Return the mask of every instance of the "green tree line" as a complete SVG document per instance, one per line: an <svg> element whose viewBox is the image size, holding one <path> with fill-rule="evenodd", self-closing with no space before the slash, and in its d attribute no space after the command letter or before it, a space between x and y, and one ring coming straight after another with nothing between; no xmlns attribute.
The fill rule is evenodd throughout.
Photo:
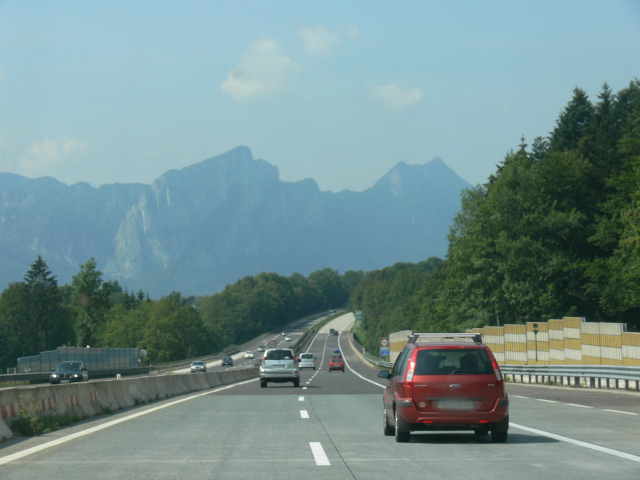
<svg viewBox="0 0 640 480"><path fill-rule="evenodd" d="M365 322L359 337L368 349L375 349L380 336L404 329L419 331L461 331L466 328L544 320L566 316L586 317L591 321L627 323L631 331L640 329L640 82L636 79L615 95L605 83L594 104L580 87L573 90L573 97L562 111L548 136L535 138L529 148L523 137L517 150L509 151L486 183L463 191L461 207L450 229L448 254L445 261L414 265L400 265L367 274L350 299L350 308L363 310Z"/></svg>
<svg viewBox="0 0 640 480"><path fill-rule="evenodd" d="M135 347L146 349L148 355L144 361L151 364L186 359L218 352L233 344L238 344L286 324L295 318L330 308L345 306L351 291L363 276L363 272L350 271L342 275L331 269L318 270L307 277L297 273L285 278L273 273L262 273L254 277L247 276L219 293L197 298L195 302L189 302L177 291L154 301L141 290L135 293L122 288L118 282L104 281L94 258L90 258L72 278L71 285L60 286L42 257L38 256L22 281L11 283L0 295L0 367L3 372L16 365L16 358L33 355L65 345L120 348Z"/></svg>

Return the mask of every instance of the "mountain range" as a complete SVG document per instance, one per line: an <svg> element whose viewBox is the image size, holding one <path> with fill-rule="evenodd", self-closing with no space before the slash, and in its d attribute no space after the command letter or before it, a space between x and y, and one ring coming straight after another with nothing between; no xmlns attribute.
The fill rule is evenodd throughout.
<svg viewBox="0 0 640 480"><path fill-rule="evenodd" d="M166 172L150 184L116 184L93 187L86 183L67 185L49 177L33 179L0 172L0 290L12 282L21 280L40 254L61 284L68 283L90 257L96 258L104 280L117 280L131 291L144 290L154 298L174 291L198 295L215 293L244 276L268 271L290 276L295 271L306 275L318 269L332 268L338 271L379 269L397 262L418 262L433 256L443 257L447 250L447 233L453 217L460 207L460 191L471 186L459 177L438 157L423 165L409 165L401 161L373 186L362 192L344 191L336 193L320 190L316 181L282 182L277 168L263 160L254 159L248 147L237 147L231 151L185 168Z"/></svg>

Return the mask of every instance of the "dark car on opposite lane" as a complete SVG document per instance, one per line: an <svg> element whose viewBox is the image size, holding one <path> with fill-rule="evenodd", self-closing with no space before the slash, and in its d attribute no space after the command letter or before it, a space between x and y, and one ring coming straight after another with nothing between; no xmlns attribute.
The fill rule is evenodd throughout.
<svg viewBox="0 0 640 480"><path fill-rule="evenodd" d="M50 376L50 383L55 384L77 382L87 381L89 379L89 375L87 369L82 361L64 361L59 364Z"/></svg>

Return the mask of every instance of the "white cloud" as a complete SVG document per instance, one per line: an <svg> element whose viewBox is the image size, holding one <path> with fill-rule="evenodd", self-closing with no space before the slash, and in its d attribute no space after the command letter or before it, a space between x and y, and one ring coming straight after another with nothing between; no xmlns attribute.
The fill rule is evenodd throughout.
<svg viewBox="0 0 640 480"><path fill-rule="evenodd" d="M314 56L327 56L344 38L354 39L359 36L359 32L356 26L350 26L336 32L330 32L322 25L318 25L311 28L300 29L299 33L304 43L307 53Z"/></svg>
<svg viewBox="0 0 640 480"><path fill-rule="evenodd" d="M80 141L67 137L61 137L55 140L47 138L40 142L33 143L26 154L20 161L20 167L25 174L34 176L50 174L51 170L61 167L68 166L78 161L78 154L87 149L89 143Z"/></svg>
<svg viewBox="0 0 640 480"><path fill-rule="evenodd" d="M420 102L423 97L423 93L421 89L417 87L410 87L406 81L400 81L386 85L373 87L371 92L374 98L378 99L391 108L399 110L403 110Z"/></svg>
<svg viewBox="0 0 640 480"><path fill-rule="evenodd" d="M222 91L241 101L265 97L285 90L288 86L289 80L299 69L298 64L285 54L279 44L273 38L265 38L253 44L246 53L242 55L239 65L229 72L227 79L219 85Z"/></svg>

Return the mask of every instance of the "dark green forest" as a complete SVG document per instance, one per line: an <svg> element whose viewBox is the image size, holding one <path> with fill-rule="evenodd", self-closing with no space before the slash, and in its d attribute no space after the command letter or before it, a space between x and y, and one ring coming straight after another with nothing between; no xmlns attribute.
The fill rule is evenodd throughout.
<svg viewBox="0 0 640 480"><path fill-rule="evenodd" d="M624 322L632 332L640 330L640 82L636 79L615 95L605 83L595 103L578 87L573 92L573 97L560 113L554 128L548 135L535 138L529 146L523 137L517 149L509 151L486 183L464 191L460 210L452 224L446 261L432 259L417 265L400 264L367 274L350 299L349 308L363 310L364 322L358 336L367 349L375 351L379 337L404 329L419 331L462 331L466 328L540 321L567 316L579 316L593 322Z"/></svg>
<svg viewBox="0 0 640 480"><path fill-rule="evenodd" d="M347 305L350 310L363 309L364 321L357 334L367 350L376 351L378 338L400 330L457 332L469 328L577 316L596 322L625 322L631 332L640 330L640 83L637 79L615 94L605 83L596 101L591 101L583 90L576 88L569 103L561 110L553 130L527 144L524 136L517 147L508 152L485 183L462 192L461 208L451 224L447 259L431 258L417 264L403 263L368 273L350 271L342 275L331 269L284 277L270 272L246 277L218 293L189 302L176 292L154 301L142 292L129 292L116 282L104 282L93 257L82 266L69 285L60 286L40 256L20 282L13 283L0 294L0 368L15 366L16 358L67 345L102 347L137 347L147 349L149 364L207 355L244 342L264 332L274 330L301 316Z"/></svg>
<svg viewBox="0 0 640 480"><path fill-rule="evenodd" d="M94 258L89 259L72 278L72 284L60 286L44 260L39 256L21 282L13 282L0 295L0 369L16 366L16 359L63 346L120 347L138 347L147 350L146 363L154 364L203 356L222 351L226 347L241 344L261 334L278 328L297 318L338 306L346 305L351 291L363 276L363 272L346 272L343 276L330 269L316 271L305 277L298 273L286 278L273 273L262 273L254 277L245 277L222 292L188 301L178 291L154 301L142 291L129 292L116 282L104 281Z"/></svg>

